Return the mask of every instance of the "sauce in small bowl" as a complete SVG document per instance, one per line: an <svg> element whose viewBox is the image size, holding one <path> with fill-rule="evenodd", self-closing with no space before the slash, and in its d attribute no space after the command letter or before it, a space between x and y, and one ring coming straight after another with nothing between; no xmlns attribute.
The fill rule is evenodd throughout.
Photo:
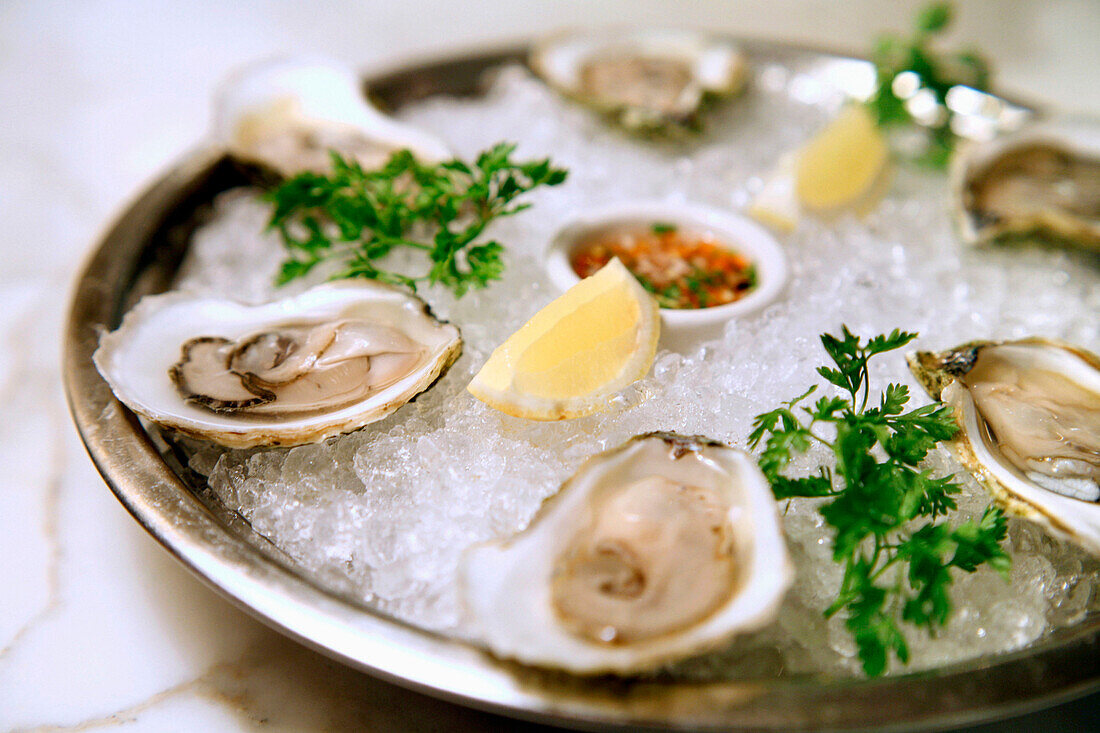
<svg viewBox="0 0 1100 733"><path fill-rule="evenodd" d="M787 278L786 258L776 240L759 225L734 213L695 204L673 204L643 201L612 205L583 211L556 234L547 252L547 269L554 283L564 290L617 256L661 305L662 325L661 346L675 350L686 351L702 341L722 336L727 320L757 311L779 295Z"/></svg>
<svg viewBox="0 0 1100 733"><path fill-rule="evenodd" d="M579 242L569 258L572 269L581 278L591 276L616 256L663 308L674 309L694 309L716 307L737 301L751 293L756 286L756 267L749 258L717 239L709 232L686 232L674 224L658 222L646 227L620 227L597 233Z"/></svg>

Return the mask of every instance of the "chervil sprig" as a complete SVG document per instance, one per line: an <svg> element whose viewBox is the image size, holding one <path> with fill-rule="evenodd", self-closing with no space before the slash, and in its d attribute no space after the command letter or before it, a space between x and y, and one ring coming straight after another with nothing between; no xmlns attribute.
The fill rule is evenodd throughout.
<svg viewBox="0 0 1100 733"><path fill-rule="evenodd" d="M448 286L459 298L471 288L482 288L502 275L502 245L496 241L478 241L491 221L515 214L530 206L517 200L536 187L558 185L566 179L567 171L552 166L549 160L518 162L511 160L516 145L501 143L482 153L472 164L455 159L441 164L421 164L408 150L395 153L381 169L369 170L333 151L331 172L326 175L306 171L282 183L266 196L273 206L269 227L277 230L290 254L279 273L280 284L304 275L322 262L335 260L343 266L333 278L363 277L411 287L423 282ZM422 251L427 261L426 270L416 273L383 270L379 261L399 247Z"/></svg>
<svg viewBox="0 0 1100 733"><path fill-rule="evenodd" d="M972 572L984 564L1006 573L1010 560L1001 547L1007 524L999 508L988 508L980 520L964 522L954 527L937 520L957 507L953 497L960 489L951 476L936 477L919 466L931 449L957 432L948 406L935 404L904 411L910 395L905 385L890 384L873 404L868 365L871 357L903 347L917 336L897 330L864 342L844 327L841 337L824 334L820 339L834 366L820 366L816 372L848 395L819 397L811 406L801 404L816 391L816 386L776 409L755 417L749 443L754 448L763 445L758 461L777 499L807 497L826 498L819 511L833 532L833 558L844 565L844 575L835 600L825 611L826 618L843 612L846 626L856 642L864 671L871 677L884 673L891 654L904 664L910 657L903 626L907 624L933 632L947 623L951 608L949 593L953 569ZM827 446L833 453L834 465L823 465L813 475L793 478L782 474L795 455L804 453L815 443Z"/></svg>
<svg viewBox="0 0 1100 733"><path fill-rule="evenodd" d="M876 69L876 88L868 104L880 127L918 122L911 110L910 101L920 94L931 97L934 113L923 115L919 124L928 131L927 148L919 159L937 167L944 167L957 139L952 124L953 111L946 105L948 93L957 85L987 91L990 83L990 67L982 55L972 50L953 53L942 52L933 47L934 39L949 27L953 15L951 3L934 2L921 10L916 17L914 34L907 38L895 35L885 35L877 41L872 56ZM901 74L908 74L913 83L897 85Z"/></svg>

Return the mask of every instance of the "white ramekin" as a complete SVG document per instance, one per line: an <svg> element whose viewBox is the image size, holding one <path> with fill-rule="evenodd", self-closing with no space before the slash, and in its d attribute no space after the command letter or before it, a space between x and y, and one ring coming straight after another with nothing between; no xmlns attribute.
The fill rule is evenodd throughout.
<svg viewBox="0 0 1100 733"><path fill-rule="evenodd" d="M545 262L548 274L557 287L564 291L580 280L570 265L570 257L579 244L596 232L614 226L646 226L656 223L669 223L688 231L707 232L720 242L751 260L756 267L757 287L746 296L732 303L703 309L661 309L662 329L660 346L676 351L687 351L704 341L721 337L727 321L756 312L774 300L783 291L788 275L786 257L780 245L768 231L751 220L732 212L698 204L651 201L633 201L586 209L572 219L555 234L547 249Z"/></svg>

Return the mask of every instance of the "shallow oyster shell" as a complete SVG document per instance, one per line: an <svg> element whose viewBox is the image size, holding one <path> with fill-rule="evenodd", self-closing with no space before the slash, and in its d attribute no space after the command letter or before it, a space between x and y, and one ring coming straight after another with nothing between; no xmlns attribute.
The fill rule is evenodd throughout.
<svg viewBox="0 0 1100 733"><path fill-rule="evenodd" d="M363 95L358 78L348 69L324 59L285 58L265 61L243 68L224 85L215 102L214 135L236 160L257 165L286 177L305 171L327 173L331 166L329 151L334 150L357 161L366 169L378 168L397 150L408 149L422 162L441 162L452 157L448 147L435 136L390 118L372 106Z"/></svg>
<svg viewBox="0 0 1100 733"><path fill-rule="evenodd" d="M347 281L319 286L292 297L256 306L180 291L145 297L125 316L119 329L103 335L93 360L117 397L129 408L156 423L188 435L235 448L259 446L288 446L320 441L382 419L428 388L457 359L462 347L457 327L435 320L421 300L396 287L365 281ZM383 324L396 330L420 347L412 370L352 403L317 411L306 411L288 415L222 411L184 398L174 373L187 356L187 345L206 338L238 340L283 326L348 321Z"/></svg>
<svg viewBox="0 0 1100 733"><path fill-rule="evenodd" d="M954 215L960 235L967 243L986 243L1005 236L1035 234L1071 242L1100 251L1100 120L1081 116L1067 116L1043 120L985 142L972 142L962 147L951 161L950 182Z"/></svg>
<svg viewBox="0 0 1100 733"><path fill-rule="evenodd" d="M636 673L719 646L733 636L756 630L773 621L793 574L770 487L749 454L703 438L655 433L636 437L620 447L589 459L556 495L547 500L527 529L510 539L474 546L464 556L460 573L462 591L475 637L496 656L579 674ZM683 544L693 545L690 557L699 560L699 536L715 542L712 557L703 545L704 563L678 556ZM639 505L668 496L668 510L647 517ZM568 599L564 594L580 583L596 592ZM652 481L666 482L670 493L647 493ZM691 514L704 505L708 514ZM695 530L702 515L704 531ZM595 558L582 555L594 547Z"/></svg>
<svg viewBox="0 0 1100 733"><path fill-rule="evenodd" d="M535 45L530 56L530 65L546 82L564 94L611 117L629 130L665 132L684 127L695 127L700 123L699 113L708 100L735 94L744 87L747 77L747 62L744 54L737 45L727 40L696 32L661 29L604 30L567 33L548 38Z"/></svg>
<svg viewBox="0 0 1100 733"><path fill-rule="evenodd" d="M1015 450L998 441L971 391L974 387L963 381L973 371L983 350L999 347L1015 347L1011 357L1020 369L1036 369L1055 374L1095 398L1089 405L1100 404L1100 358L1073 345L1045 339L1033 338L1016 341L975 341L943 352L914 352L907 357L911 370L932 397L952 406L960 429L951 444L958 458L990 492L1007 511L1039 523L1052 533L1077 543L1100 555L1100 504L1084 492L1097 489L1095 480L1073 476L1050 476L1020 468L1021 457L1011 458ZM1084 415L1095 415L1100 422L1100 411L1084 406ZM1050 460L1050 456L1033 455L1026 460ZM1079 436L1095 443L1100 434ZM1034 445L1039 453L1040 438L1035 438Z"/></svg>

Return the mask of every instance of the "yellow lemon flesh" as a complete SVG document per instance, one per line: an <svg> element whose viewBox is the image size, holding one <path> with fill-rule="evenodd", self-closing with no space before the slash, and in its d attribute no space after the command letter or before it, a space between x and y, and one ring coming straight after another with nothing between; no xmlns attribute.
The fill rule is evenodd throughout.
<svg viewBox="0 0 1100 733"><path fill-rule="evenodd" d="M861 105L850 105L802 149L797 165L795 188L799 201L809 209L827 210L856 205L873 191L882 179L888 163L888 146L867 109Z"/></svg>
<svg viewBox="0 0 1100 733"><path fill-rule="evenodd" d="M779 231L789 232L796 228L804 209L829 215L849 208L859 214L867 213L885 191L889 176L889 151L887 143L868 111L861 105L851 105L799 150L784 155L748 208L748 214Z"/></svg>
<svg viewBox="0 0 1100 733"><path fill-rule="evenodd" d="M555 420L581 417L607 408L609 396L647 374L655 356L660 326L658 305L631 274L616 258L590 277L582 280L545 307L495 350L470 383L467 390L483 402L509 415L540 420Z"/></svg>

